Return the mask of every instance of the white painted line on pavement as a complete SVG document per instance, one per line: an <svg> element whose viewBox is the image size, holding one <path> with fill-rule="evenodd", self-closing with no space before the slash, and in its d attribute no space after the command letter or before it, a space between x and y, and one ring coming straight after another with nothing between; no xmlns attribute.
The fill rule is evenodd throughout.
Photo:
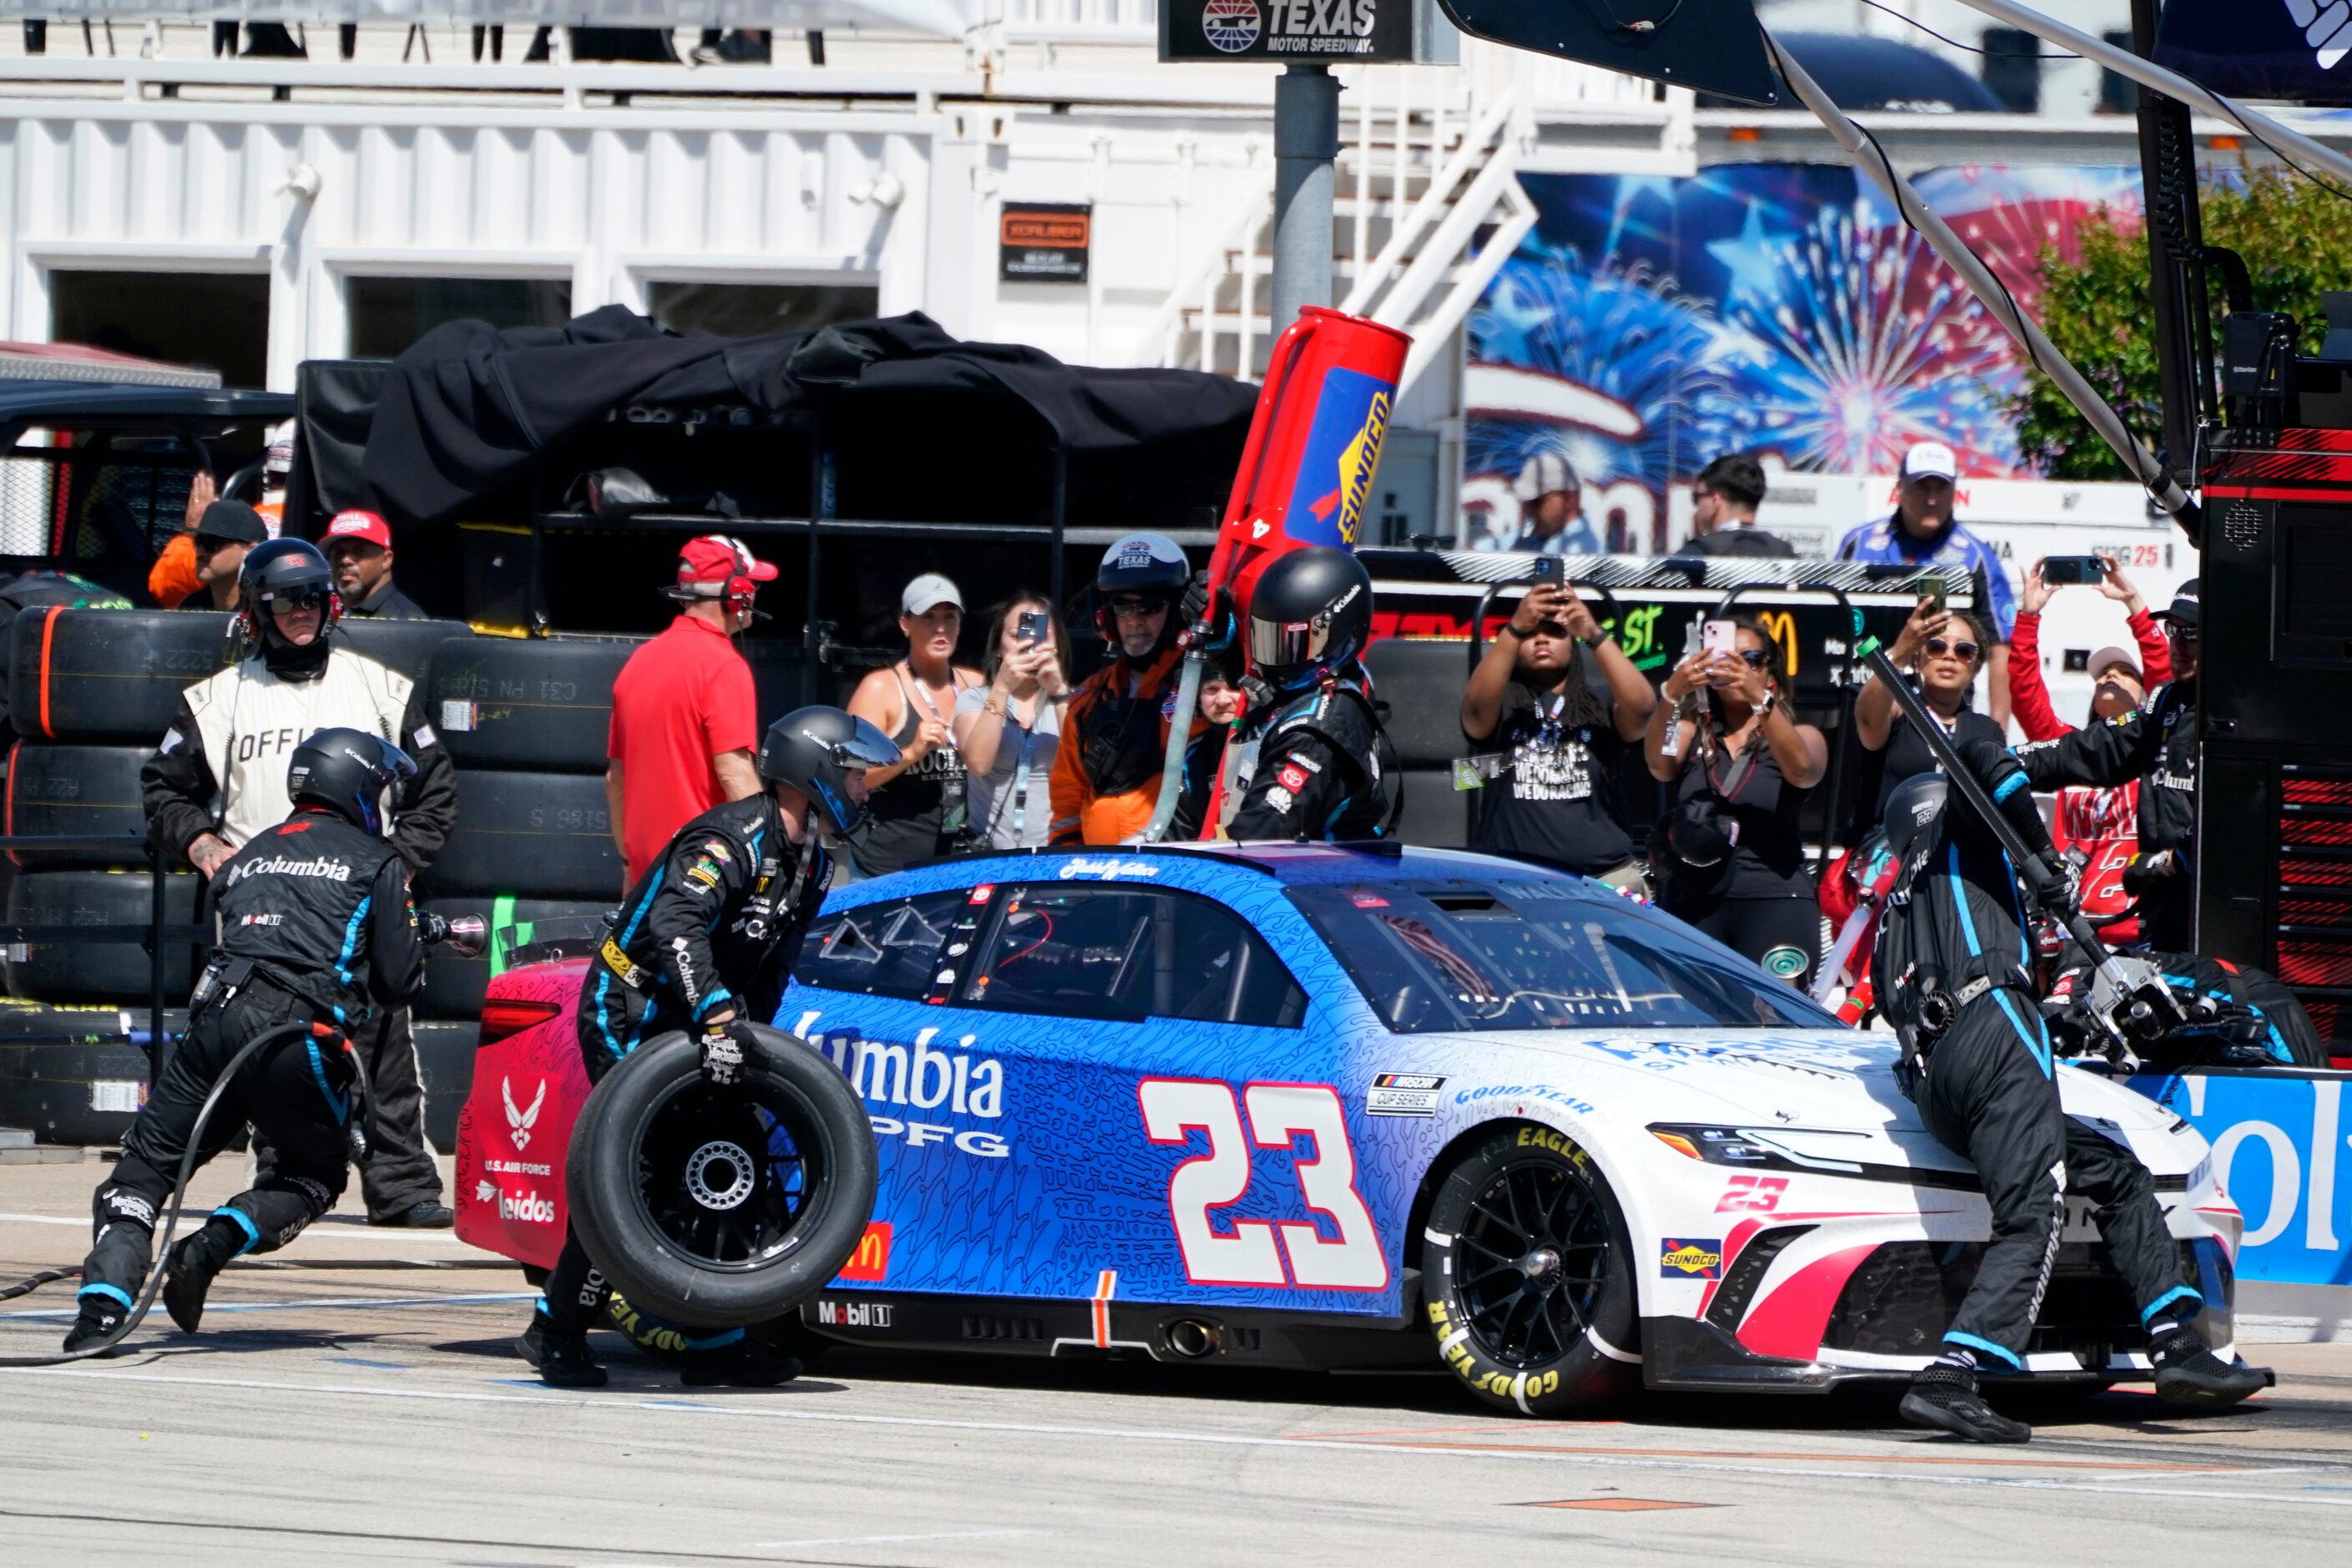
<svg viewBox="0 0 2352 1568"><path fill-rule="evenodd" d="M453 1245L479 1251L450 1231L394 1226L375 1226L349 1223L321 1222L313 1223L303 1233L304 1239L366 1243L384 1246L421 1244ZM0 1212L0 1224L23 1224L73 1227L87 1231L92 1223L87 1215L76 1217L7 1212ZM213 1211L190 1208L182 1215L182 1223L199 1222Z"/></svg>
<svg viewBox="0 0 2352 1568"><path fill-rule="evenodd" d="M1142 1444L1338 1451L1522 1463L1566 1461L1570 1466L1777 1479L1800 1478L1964 1488L2152 1497L2179 1501L2244 1500L2252 1503L2352 1508L2352 1498L2325 1498L2296 1491L2221 1491L2051 1479L1933 1475L1891 1471L1540 1452L1530 1450L1358 1442L1272 1436L870 1415L730 1405L716 1411L681 1408L677 1401L610 1396L596 1398L546 1394L188 1376L65 1367L32 1369L0 1368L0 1375L76 1377L254 1391L467 1403L530 1404L614 1410L646 1410L679 1415L758 1418L885 1427L1117 1440ZM2339 1468L2312 1466L2307 1474L2332 1474Z"/></svg>
<svg viewBox="0 0 2352 1568"><path fill-rule="evenodd" d="M750 1550L782 1550L816 1547L1048 1536L1052 1531L1031 1529L996 1529L950 1532L874 1535L849 1537L765 1541L745 1543Z"/></svg>
<svg viewBox="0 0 2352 1568"><path fill-rule="evenodd" d="M206 1302L205 1315L318 1309L411 1308L425 1306L536 1301L541 1294L535 1290L519 1293L437 1294L410 1298L375 1299L359 1298L257 1302ZM0 1312L0 1320L65 1320L76 1316L76 1308Z"/></svg>

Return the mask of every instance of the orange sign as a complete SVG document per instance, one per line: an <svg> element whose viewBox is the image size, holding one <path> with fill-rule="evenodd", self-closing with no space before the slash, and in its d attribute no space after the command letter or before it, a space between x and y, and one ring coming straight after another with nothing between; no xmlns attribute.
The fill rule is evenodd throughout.
<svg viewBox="0 0 2352 1568"><path fill-rule="evenodd" d="M1000 219L1000 281L1083 283L1087 280L1091 232L1090 204L1007 203L1002 210Z"/></svg>

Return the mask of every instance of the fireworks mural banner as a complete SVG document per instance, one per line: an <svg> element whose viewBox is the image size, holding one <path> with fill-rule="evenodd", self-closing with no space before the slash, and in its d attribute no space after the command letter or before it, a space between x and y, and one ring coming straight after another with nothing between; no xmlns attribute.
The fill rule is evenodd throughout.
<svg viewBox="0 0 2352 1568"><path fill-rule="evenodd" d="M2021 353L1888 203L1851 169L1828 165L1736 164L1690 177L1523 175L1541 216L1517 255L1503 267L1468 324L1464 531L1474 546L1501 548L1521 527L1513 480L1536 454L1557 452L1579 478L1580 514L1567 531L1570 549L1650 553L1666 550L1664 493L1718 455L1742 450L1790 469L1844 474L1893 472L1908 445L1931 438L1953 447L1968 477L2030 477L2021 464L2009 403L2023 387ZM2137 205L2137 180L2127 168L1962 168L1932 171L1916 181L1923 195L1990 265L2025 309L2033 310L2045 247L2069 256L2074 224L2095 208Z"/></svg>

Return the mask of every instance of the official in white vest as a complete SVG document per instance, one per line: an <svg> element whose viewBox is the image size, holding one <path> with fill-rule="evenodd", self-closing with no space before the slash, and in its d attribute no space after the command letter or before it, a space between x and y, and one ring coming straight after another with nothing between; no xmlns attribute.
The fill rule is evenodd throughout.
<svg viewBox="0 0 2352 1568"><path fill-rule="evenodd" d="M455 826L457 800L453 764L426 721L410 679L346 646L335 632L342 607L327 559L309 542L279 539L252 549L240 574L238 632L248 653L235 665L186 689L170 731L142 769L142 784L152 838L208 877L250 837L284 821L293 807L286 790L288 762L294 748L317 731L343 726L379 735L416 760L417 774L400 786L383 816L390 837L415 877L424 874ZM369 1222L377 1225L445 1228L454 1222L423 1127L423 1089L408 1010L383 1008L354 1037L367 1061L376 1102L376 1151L362 1170Z"/></svg>

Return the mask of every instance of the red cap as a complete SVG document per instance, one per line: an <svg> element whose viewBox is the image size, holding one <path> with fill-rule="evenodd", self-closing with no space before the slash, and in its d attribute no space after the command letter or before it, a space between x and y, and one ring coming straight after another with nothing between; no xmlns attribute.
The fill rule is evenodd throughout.
<svg viewBox="0 0 2352 1568"><path fill-rule="evenodd" d="M361 510L349 510L336 514L329 523L325 536L327 542L341 538L358 538L387 550L393 547L391 531L385 520L376 513Z"/></svg>
<svg viewBox="0 0 2352 1568"><path fill-rule="evenodd" d="M747 576L755 583L772 582L778 576L778 567L756 559L742 542L729 536L716 534L698 537L686 543L681 552L677 580L682 586L710 585L721 587L733 577Z"/></svg>

